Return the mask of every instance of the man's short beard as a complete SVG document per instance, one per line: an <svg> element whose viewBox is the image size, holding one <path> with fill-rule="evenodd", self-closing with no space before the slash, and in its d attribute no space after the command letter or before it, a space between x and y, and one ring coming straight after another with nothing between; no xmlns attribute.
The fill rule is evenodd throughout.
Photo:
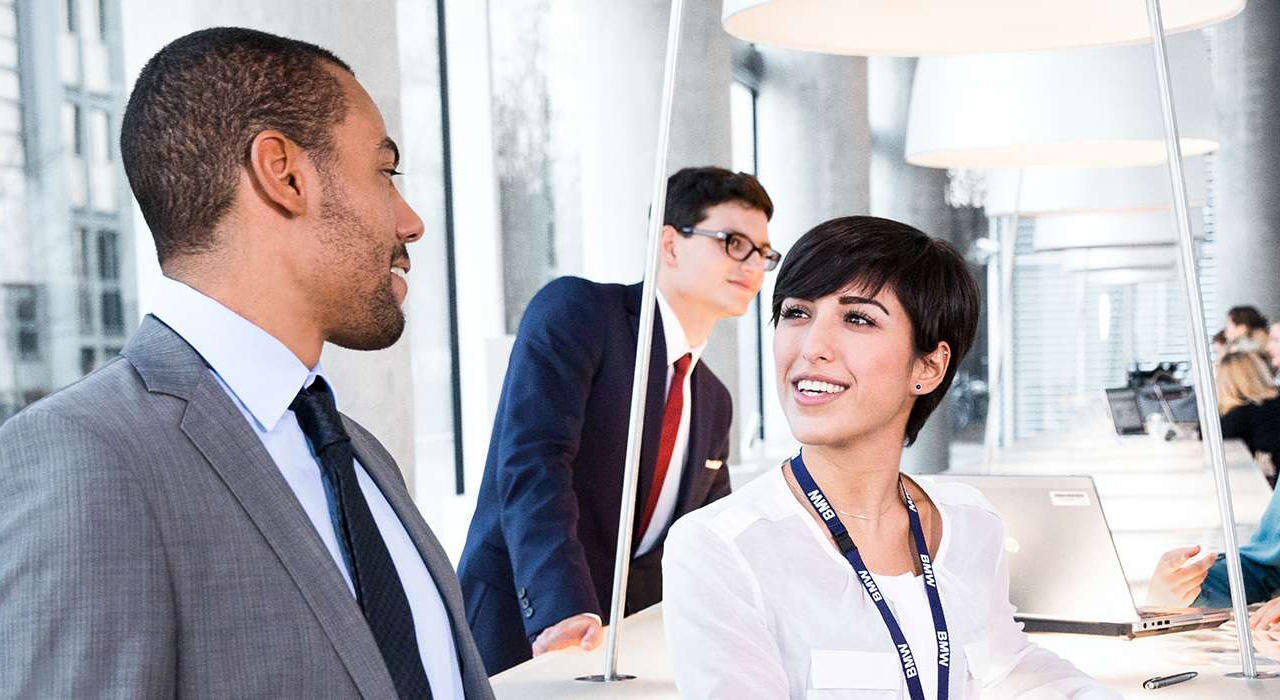
<svg viewBox="0 0 1280 700"><path fill-rule="evenodd" d="M395 297L390 270L392 261L389 256L385 263L383 279L368 297L361 299L345 298L331 301L331 310L346 314L330 321L327 341L344 348L356 350L380 350L392 346L404 332L405 316ZM347 204L336 182L325 175L324 180L325 197L321 206L321 219L325 226L322 239L337 257L352 264L358 264L368 258L369 250L355 247L361 238L361 222ZM325 275L344 275L345 271L340 267L320 272Z"/></svg>
<svg viewBox="0 0 1280 700"><path fill-rule="evenodd" d="M367 298L368 308L365 316L366 322L357 327L348 324L344 324L333 329L327 340L335 345L354 350L368 351L385 349L396 343L403 333L406 322L404 313L395 299L391 284L390 273L384 283L380 285L373 296Z"/></svg>

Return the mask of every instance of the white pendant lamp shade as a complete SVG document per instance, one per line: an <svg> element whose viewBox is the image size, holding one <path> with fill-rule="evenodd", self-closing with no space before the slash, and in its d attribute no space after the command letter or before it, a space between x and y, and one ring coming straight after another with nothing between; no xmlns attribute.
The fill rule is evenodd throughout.
<svg viewBox="0 0 1280 700"><path fill-rule="evenodd" d="M988 216L1004 216L1016 214L1023 217L1092 212L1168 211L1173 203L1168 171L1163 165L1137 168L1032 168L1020 170L994 170L986 174L984 208ZM1184 159L1184 170L1190 207L1204 206L1206 198L1205 165L1202 158ZM1171 219L1165 215L1166 223L1172 228Z"/></svg>
<svg viewBox="0 0 1280 700"><path fill-rule="evenodd" d="M922 58L917 65L908 120L905 158L912 164L929 167L983 169L1049 166L1095 168L1159 165L1165 161L1164 135L1158 91L1153 88L1155 69L1149 45L1066 51ZM1174 36L1167 42L1183 154L1190 157L1217 149L1212 83L1204 38L1196 33Z"/></svg>
<svg viewBox="0 0 1280 700"><path fill-rule="evenodd" d="M1091 286L1114 286L1165 283L1171 283L1175 282L1174 271L1172 267L1169 268L1131 269L1113 269L1093 271L1086 273L1086 283Z"/></svg>
<svg viewBox="0 0 1280 700"><path fill-rule="evenodd" d="M1143 1L1135 0L723 0L722 23L727 32L745 41L792 49L833 54L918 56L978 52L1000 52L1115 45L1149 40L1151 35ZM1243 10L1246 0L1162 0L1161 9L1167 34L1205 27L1231 17Z"/></svg>
<svg viewBox="0 0 1280 700"><path fill-rule="evenodd" d="M1063 251L1061 262L1065 269L1078 272L1093 272L1111 270L1156 270L1172 272L1177 261L1177 249L1172 245L1117 249L1097 248Z"/></svg>
<svg viewBox="0 0 1280 700"><path fill-rule="evenodd" d="M1032 237L1032 248L1037 251L1059 250L1081 248L1105 248L1144 247L1156 245L1175 246L1177 231L1172 215L1166 211L1048 216L1036 220ZM1198 240L1204 238L1204 224L1201 210L1193 208L1190 212L1193 236Z"/></svg>

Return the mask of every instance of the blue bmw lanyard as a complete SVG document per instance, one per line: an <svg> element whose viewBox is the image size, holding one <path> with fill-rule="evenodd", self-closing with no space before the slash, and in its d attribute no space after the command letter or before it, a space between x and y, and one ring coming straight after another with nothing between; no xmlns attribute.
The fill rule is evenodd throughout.
<svg viewBox="0 0 1280 700"><path fill-rule="evenodd" d="M854 570L858 579L877 608L896 647L910 696L914 700L924 700L924 694L913 654L898 623L865 564L847 530L808 471L799 452L791 461L793 475L808 500L830 531L837 545ZM927 545L918 511L908 492L900 481L899 486L907 505L910 524L921 564L925 586L935 628L938 652L938 700L948 700L948 689L950 646L947 626Z"/></svg>

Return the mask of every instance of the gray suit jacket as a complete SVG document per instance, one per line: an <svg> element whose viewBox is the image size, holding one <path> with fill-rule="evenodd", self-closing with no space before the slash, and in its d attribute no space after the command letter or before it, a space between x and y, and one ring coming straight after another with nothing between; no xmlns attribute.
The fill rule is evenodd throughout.
<svg viewBox="0 0 1280 700"><path fill-rule="evenodd" d="M183 696L240 698L395 697L393 684L371 632L338 569L270 455L195 351L164 324L148 316L120 357L74 385L28 408L0 428L0 697L144 697ZM446 555L413 504L390 454L360 425L343 418L359 459L382 490L416 545L447 607L468 699L494 697L466 621L459 585Z"/></svg>

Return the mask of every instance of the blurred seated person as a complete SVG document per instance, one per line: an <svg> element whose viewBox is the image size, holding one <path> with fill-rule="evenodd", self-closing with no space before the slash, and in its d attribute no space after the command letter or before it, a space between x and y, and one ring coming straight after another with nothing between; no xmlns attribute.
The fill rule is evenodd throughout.
<svg viewBox="0 0 1280 700"><path fill-rule="evenodd" d="M1254 352L1228 352L1217 365L1216 374L1218 405L1224 439L1238 438L1243 440L1256 461L1261 466L1270 486L1275 489L1277 459L1280 455L1280 396L1269 367L1261 354Z"/></svg>
<svg viewBox="0 0 1280 700"><path fill-rule="evenodd" d="M1227 342L1225 330L1220 330L1211 338L1211 346L1214 358L1221 359L1227 352Z"/></svg>
<svg viewBox="0 0 1280 700"><path fill-rule="evenodd" d="M1267 321L1254 306L1237 306L1230 309L1227 314L1227 323L1224 329L1225 336L1228 344L1227 351L1262 351L1267 347L1269 339Z"/></svg>
<svg viewBox="0 0 1280 700"><path fill-rule="evenodd" d="M1228 608L1231 604L1225 556L1208 551L1202 555L1199 545L1167 551L1158 562L1152 577L1146 605L1162 607ZM1274 493L1253 536L1239 550L1247 604L1263 602L1280 595L1280 499ZM1273 614L1280 614L1280 604L1269 605Z"/></svg>
<svg viewBox="0 0 1280 700"><path fill-rule="evenodd" d="M1270 327L1267 348L1267 353L1269 362L1278 385L1280 385L1280 321L1272 323Z"/></svg>
<svg viewBox="0 0 1280 700"><path fill-rule="evenodd" d="M900 473L900 458L944 396L975 335L981 300L963 257L948 244L901 223L866 215L827 220L801 237L781 267L772 301L777 385L783 410L802 451L737 491L678 520L670 531L663 560L665 633L674 674L682 698L938 697L971 698L983 693L1001 697L1108 698L1120 697L1054 654L1031 643L1013 618L1002 521L989 502L968 485L929 482Z"/></svg>
<svg viewBox="0 0 1280 700"><path fill-rule="evenodd" d="M1223 439L1242 438L1260 463L1273 490L1276 482L1275 461L1280 448L1280 396L1260 355L1253 352L1231 352L1218 365L1216 375ZM1147 601L1152 606L1218 608L1231 606L1225 557L1210 553L1197 557L1201 548L1194 546L1171 550L1161 557L1153 574ZM1273 496L1254 536L1240 549L1246 596L1250 604L1265 601L1280 593L1280 500Z"/></svg>

